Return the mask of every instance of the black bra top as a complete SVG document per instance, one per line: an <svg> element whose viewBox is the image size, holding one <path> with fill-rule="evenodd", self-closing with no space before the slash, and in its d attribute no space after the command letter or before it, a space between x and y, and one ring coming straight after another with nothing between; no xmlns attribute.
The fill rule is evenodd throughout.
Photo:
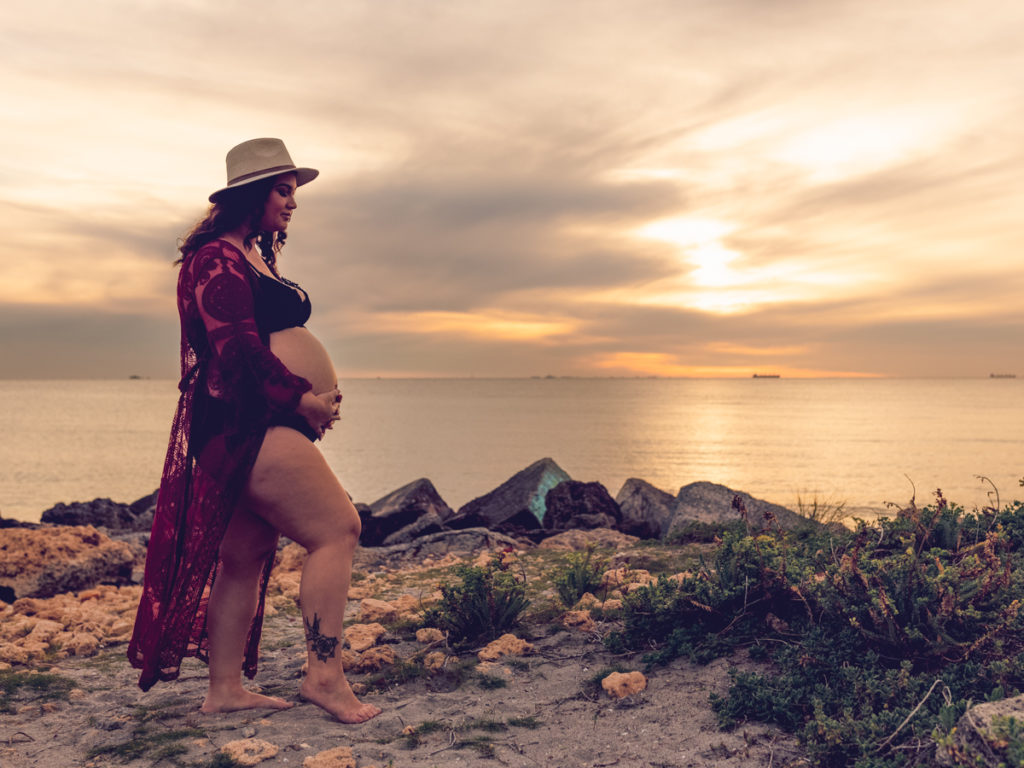
<svg viewBox="0 0 1024 768"><path fill-rule="evenodd" d="M290 285L273 278L252 267L256 280L253 289L255 304L254 313L256 322L260 335L265 337L272 333L288 328L303 326L309 319L311 312L311 304L307 294L295 284Z"/></svg>

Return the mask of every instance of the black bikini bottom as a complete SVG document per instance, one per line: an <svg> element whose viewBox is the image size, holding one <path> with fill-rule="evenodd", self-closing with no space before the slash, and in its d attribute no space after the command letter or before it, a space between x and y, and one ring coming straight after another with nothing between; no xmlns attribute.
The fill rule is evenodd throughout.
<svg viewBox="0 0 1024 768"><path fill-rule="evenodd" d="M209 442L224 432L228 419L227 408L223 402L215 398L206 398L196 403L192 424L192 448L197 454L201 454ZM283 426L291 428L302 434L312 442L316 442L320 436L301 415L293 411L272 416L268 426Z"/></svg>
<svg viewBox="0 0 1024 768"><path fill-rule="evenodd" d="M299 432L308 438L312 442L316 442L320 436L317 431L312 428L306 420L296 412L289 412L274 416L270 422L269 426L283 426L291 428Z"/></svg>

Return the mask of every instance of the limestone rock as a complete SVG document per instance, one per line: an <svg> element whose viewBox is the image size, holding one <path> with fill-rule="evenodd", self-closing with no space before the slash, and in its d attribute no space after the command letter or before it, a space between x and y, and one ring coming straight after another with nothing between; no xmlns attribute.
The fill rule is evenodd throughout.
<svg viewBox="0 0 1024 768"><path fill-rule="evenodd" d="M290 571L274 571L268 583L268 595L273 596L280 595L298 604L301 582L301 573Z"/></svg>
<svg viewBox="0 0 1024 768"><path fill-rule="evenodd" d="M953 732L951 742L940 741L936 749L936 764L942 766L959 766L969 764L963 758L968 758L970 765L979 768L996 768L1007 765L1005 733L1000 733L998 720L1011 719L1024 723L1024 695L997 701L978 704L970 708L962 715Z"/></svg>
<svg viewBox="0 0 1024 768"><path fill-rule="evenodd" d="M459 509L456 515L445 524L454 529L482 527L515 535L539 533L546 512L545 499L549 490L561 483L570 479L569 475L550 458L544 458L525 468L494 490L471 501Z"/></svg>
<svg viewBox="0 0 1024 768"><path fill-rule="evenodd" d="M741 513L737 507L741 503L745 506L749 523L754 530L765 530L775 523L770 522L773 518L783 530L790 530L803 526L815 526L819 525L782 506L754 498L746 493L734 491L724 486L708 482L695 482L681 488L676 498L676 508L667 534L670 538L674 532L683 528L687 522L694 521L708 523L731 523L741 519Z"/></svg>
<svg viewBox="0 0 1024 768"><path fill-rule="evenodd" d="M0 660L7 663L26 664L50 652L62 657L69 655L93 656L101 646L127 641L130 635L141 588L133 586L127 587L102 586L76 595L66 593L50 598L21 598L11 605L0 608Z"/></svg>
<svg viewBox="0 0 1024 768"><path fill-rule="evenodd" d="M397 621L410 620L418 618L420 608L424 605L424 599L413 595L405 594L392 599L390 603L397 612Z"/></svg>
<svg viewBox="0 0 1024 768"><path fill-rule="evenodd" d="M426 654L423 659L423 664L426 669L433 672L443 670L447 657L445 653L438 651L434 651Z"/></svg>
<svg viewBox="0 0 1024 768"><path fill-rule="evenodd" d="M275 570L282 572L301 572L307 558L308 554L305 548L294 542L289 542L280 549L276 557Z"/></svg>
<svg viewBox="0 0 1024 768"><path fill-rule="evenodd" d="M130 584L134 559L132 551L125 543L114 541L91 526L79 527L59 526L34 529L14 528L0 530L0 599L11 602L20 597L49 597L59 593L89 588L101 583Z"/></svg>
<svg viewBox="0 0 1024 768"><path fill-rule="evenodd" d="M445 566L454 564L464 557L483 550L512 549L521 546L520 542L506 535L483 528L466 529L447 531L426 535L412 542L384 547L359 547L355 554L354 567L364 571L378 570L384 567L407 568L420 566L429 559L434 561L434 566Z"/></svg>
<svg viewBox="0 0 1024 768"><path fill-rule="evenodd" d="M647 679L639 670L627 673L613 672L601 681L602 688L613 698L620 699L637 693L647 688Z"/></svg>
<svg viewBox="0 0 1024 768"><path fill-rule="evenodd" d="M220 752L225 754L239 764L245 766L254 766L261 762L272 758L277 755L279 748L275 745L261 739L249 738L228 742L221 747Z"/></svg>
<svg viewBox="0 0 1024 768"><path fill-rule="evenodd" d="M510 669L502 664L488 661L480 661L476 667L476 671L478 674L493 678L497 678L509 683L512 679L512 673Z"/></svg>
<svg viewBox="0 0 1024 768"><path fill-rule="evenodd" d="M586 632L594 629L596 625L591 615L590 610L570 610L563 617L562 622L565 627L576 629Z"/></svg>
<svg viewBox="0 0 1024 768"><path fill-rule="evenodd" d="M657 488L644 480L630 477L624 484L615 497L615 501L619 506L622 518L619 529L625 533L644 539L661 539L667 534L675 511L676 499L670 494Z"/></svg>
<svg viewBox="0 0 1024 768"><path fill-rule="evenodd" d="M507 633L488 644L485 648L478 652L479 661L496 661L503 656L518 656L530 653L533 649L533 645L509 633Z"/></svg>
<svg viewBox="0 0 1024 768"><path fill-rule="evenodd" d="M538 544L538 548L566 551L584 551L590 547L610 549L614 550L631 546L640 540L635 536L631 536L609 528L597 528L589 530L574 529L555 534L546 538Z"/></svg>
<svg viewBox="0 0 1024 768"><path fill-rule="evenodd" d="M396 662L397 656L393 648L386 646L375 646L362 653L358 666L358 671L364 672L377 671Z"/></svg>
<svg viewBox="0 0 1024 768"><path fill-rule="evenodd" d="M373 598L366 598L361 601L359 612L359 621L362 623L391 623L397 620L399 611L391 603Z"/></svg>
<svg viewBox="0 0 1024 768"><path fill-rule="evenodd" d="M351 748L346 746L341 746L323 751L311 756L306 757L303 762L303 768L356 768L356 762Z"/></svg>
<svg viewBox="0 0 1024 768"><path fill-rule="evenodd" d="M345 629L345 640L353 651L360 652L364 651L374 646L379 638L386 633L386 629L379 623L364 623L351 625Z"/></svg>
<svg viewBox="0 0 1024 768"><path fill-rule="evenodd" d="M361 543L365 546L389 545L410 542L423 535L440 531L445 521L453 515L453 511L442 499L430 480L421 478L398 489L367 506L359 508L362 525Z"/></svg>
<svg viewBox="0 0 1024 768"><path fill-rule="evenodd" d="M575 529L617 528L621 521L621 513L618 506L601 483L593 482L583 482L570 480L562 483L549 491L545 499L546 511L542 527L547 531L561 531Z"/></svg>
<svg viewBox="0 0 1024 768"><path fill-rule="evenodd" d="M59 645L62 650L71 655L78 657L89 657L97 654L101 641L94 634L87 632L63 632L52 638L52 643Z"/></svg>
<svg viewBox="0 0 1024 768"><path fill-rule="evenodd" d="M585 592L573 607L574 609L579 611L586 610L600 606L600 601L591 592Z"/></svg>
<svg viewBox="0 0 1024 768"><path fill-rule="evenodd" d="M647 570L638 569L634 570L627 567L623 567L609 570L602 574L601 587L607 590L619 590L622 594L627 594L631 591L656 581Z"/></svg>
<svg viewBox="0 0 1024 768"><path fill-rule="evenodd" d="M416 631L416 641L423 644L428 644L441 641L444 639L444 635L441 630L434 628L422 628Z"/></svg>

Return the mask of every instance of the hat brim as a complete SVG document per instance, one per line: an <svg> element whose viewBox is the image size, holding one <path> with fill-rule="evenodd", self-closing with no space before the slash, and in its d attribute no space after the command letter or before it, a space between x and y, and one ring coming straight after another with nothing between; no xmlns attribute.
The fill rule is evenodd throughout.
<svg viewBox="0 0 1024 768"><path fill-rule="evenodd" d="M229 189L234 189L262 180L290 173L294 173L297 177L296 186L301 186L315 179L320 174L317 169L302 167L290 169L269 171L265 173L250 177L248 177L243 180L226 186L213 192L208 198L210 202L216 202L217 196Z"/></svg>

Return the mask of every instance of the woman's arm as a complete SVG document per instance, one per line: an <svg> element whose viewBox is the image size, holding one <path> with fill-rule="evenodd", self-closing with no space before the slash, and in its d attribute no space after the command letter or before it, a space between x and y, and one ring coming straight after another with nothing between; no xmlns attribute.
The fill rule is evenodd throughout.
<svg viewBox="0 0 1024 768"><path fill-rule="evenodd" d="M204 325L220 379L228 397L243 406L276 412L296 410L305 393L313 389L307 380L291 373L260 339L254 316L254 301L251 287L247 278L247 264L243 254L223 241L214 241L202 247L194 256L188 265L190 280L198 311Z"/></svg>

